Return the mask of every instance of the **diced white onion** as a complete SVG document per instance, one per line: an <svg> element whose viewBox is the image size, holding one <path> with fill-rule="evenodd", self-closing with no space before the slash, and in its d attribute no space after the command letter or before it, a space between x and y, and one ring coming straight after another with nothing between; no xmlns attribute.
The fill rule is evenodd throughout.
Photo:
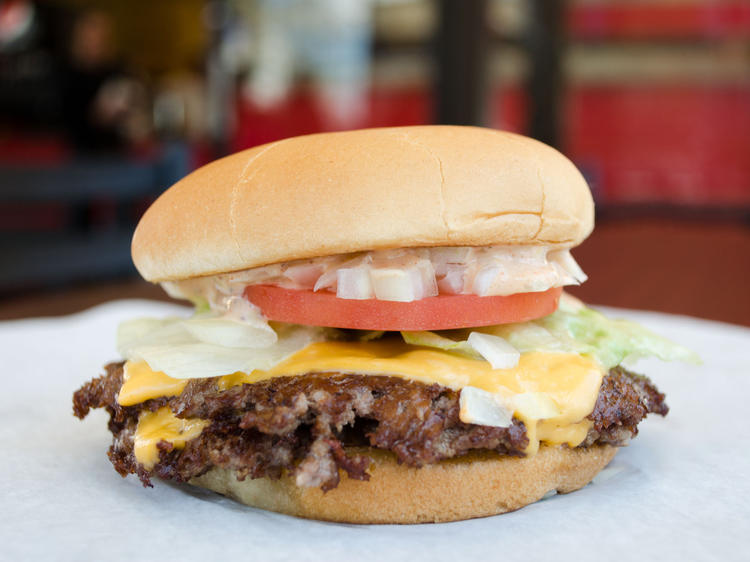
<svg viewBox="0 0 750 562"><path fill-rule="evenodd" d="M579 283L585 282L588 278L585 273L573 257L568 250L560 250L551 253L550 258L560 264L563 268L566 271Z"/></svg>
<svg viewBox="0 0 750 562"><path fill-rule="evenodd" d="M435 269L436 275L440 276L445 275L450 265L465 264L474 259L475 249L470 247L441 247L430 249L430 257Z"/></svg>
<svg viewBox="0 0 750 562"><path fill-rule="evenodd" d="M226 309L224 316L225 318L253 324L267 326L267 322L261 313L259 308L243 297L238 296L234 296L226 299L225 303Z"/></svg>
<svg viewBox="0 0 750 562"><path fill-rule="evenodd" d="M336 297L344 299L361 300L374 298L373 286L370 277L370 269L366 264L351 268L343 268L337 270L337 284Z"/></svg>
<svg viewBox="0 0 750 562"><path fill-rule="evenodd" d="M289 266L284 270L283 275L301 288L312 288L323 273L323 268L321 264L311 263L303 263Z"/></svg>
<svg viewBox="0 0 750 562"><path fill-rule="evenodd" d="M223 275L222 277L226 284L226 292L231 292L229 286L237 282L247 284L262 283L267 280L279 278L282 273L282 269L281 264L272 264L245 271L233 272Z"/></svg>
<svg viewBox="0 0 750 562"><path fill-rule="evenodd" d="M505 340L498 336L476 332L472 332L467 339L469 345L486 360L490 363L493 369L507 369L515 367L518 363L520 359L520 352Z"/></svg>
<svg viewBox="0 0 750 562"><path fill-rule="evenodd" d="M417 295L412 271L408 270L393 268L378 268L372 270L370 274L374 293L376 298L380 300L396 301L401 302L410 302L422 297Z"/></svg>
<svg viewBox="0 0 750 562"><path fill-rule="evenodd" d="M290 289L308 289L333 291L341 298L372 298L408 302L441 294L472 294L480 296L499 296L519 293L544 291L550 288L584 282L587 278L567 249L552 249L548 246L517 246L412 248L401 248L335 255L271 265L194 280L165 283L164 287L173 296L208 302L212 309L222 308L225 297L241 295L247 285L266 283ZM368 297L362 273L345 271L339 277L339 271L354 269L360 266L379 272L371 275L372 291ZM338 289L339 278L347 280L344 290Z"/></svg>
<svg viewBox="0 0 750 562"><path fill-rule="evenodd" d="M473 293L482 296L489 296L497 293L494 290L496 284L502 280L500 279L508 276L503 274L503 268L500 266L491 266L481 269L474 278L473 285Z"/></svg>
<svg viewBox="0 0 750 562"><path fill-rule="evenodd" d="M410 257L421 249L416 248L414 249L400 248L393 249L388 249L375 252L379 261L390 262Z"/></svg>
<svg viewBox="0 0 750 562"><path fill-rule="evenodd" d="M480 296L486 296L509 295L524 292L535 292L544 291L552 287L561 285L561 276L554 264L527 263L521 262L515 263L499 260L490 260L489 264L482 267L474 277L471 292Z"/></svg>
<svg viewBox="0 0 750 562"><path fill-rule="evenodd" d="M464 287L465 266L454 264L448 264L443 277L437 283L439 291L444 294L462 294Z"/></svg>
<svg viewBox="0 0 750 562"><path fill-rule="evenodd" d="M467 386L461 390L459 401L460 407L459 417L462 422L467 423L495 427L509 427L512 422L513 411L504 405L501 397L491 393L475 387Z"/></svg>
<svg viewBox="0 0 750 562"><path fill-rule="evenodd" d="M315 283L313 289L316 292L320 290L329 289L336 286L337 280L337 269L333 268L327 271L321 275Z"/></svg>
<svg viewBox="0 0 750 562"><path fill-rule="evenodd" d="M579 285L580 283L566 270L557 262L551 262L558 275L558 280L556 284L557 286L574 285Z"/></svg>
<svg viewBox="0 0 750 562"><path fill-rule="evenodd" d="M420 259L415 266L413 276L417 280L414 282L418 283L416 292L420 294L420 298L430 297L438 295L438 287L437 285L435 271L431 262L429 259Z"/></svg>

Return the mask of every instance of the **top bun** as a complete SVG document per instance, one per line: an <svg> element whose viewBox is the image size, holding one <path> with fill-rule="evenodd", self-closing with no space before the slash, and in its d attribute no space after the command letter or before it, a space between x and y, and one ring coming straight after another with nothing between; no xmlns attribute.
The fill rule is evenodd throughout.
<svg viewBox="0 0 750 562"><path fill-rule="evenodd" d="M427 246L474 246L516 244L541 244L571 247L581 242L593 230L593 200L583 176L567 158L546 144L515 134L483 128L448 126L418 126L317 134L292 138L256 147L218 160L189 174L160 196L141 219L132 242L132 256L137 269L148 281L159 282L235 271L279 262L366 250Z"/></svg>

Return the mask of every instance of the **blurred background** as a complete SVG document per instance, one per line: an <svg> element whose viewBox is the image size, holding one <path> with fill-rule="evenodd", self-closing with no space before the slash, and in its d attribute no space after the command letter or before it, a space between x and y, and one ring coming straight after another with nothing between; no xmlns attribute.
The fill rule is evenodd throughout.
<svg viewBox="0 0 750 562"><path fill-rule="evenodd" d="M129 258L129 241L138 218L157 195L192 169L225 154L273 140L306 133L367 127L439 123L481 125L524 133L558 147L580 167L590 182L597 204L597 229L575 254L591 280L571 292L593 303L674 312L750 325L750 33L750 2L743 0L0 0L0 318L64 314L119 297L165 298L160 289L139 280Z"/></svg>

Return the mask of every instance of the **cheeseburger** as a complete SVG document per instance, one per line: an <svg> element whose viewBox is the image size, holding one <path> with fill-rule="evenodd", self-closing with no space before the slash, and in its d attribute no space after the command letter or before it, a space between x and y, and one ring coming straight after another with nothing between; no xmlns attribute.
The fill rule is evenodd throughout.
<svg viewBox="0 0 750 562"><path fill-rule="evenodd" d="M569 493L587 484L635 434L645 415L668 413L663 394L647 379L620 366L624 360L647 356L693 361L693 354L625 320L610 320L561 292L587 278L568 252L591 232L595 210L585 179L568 159L548 146L522 136L482 128L425 126L354 131L291 138L238 153L196 170L163 194L147 211L137 227L132 244L133 261L143 277L196 307L189 317L131 319L118 328L118 349L123 358L74 394L74 414L83 419L93 407L107 409L114 438L108 456L120 475L134 474L148 487L156 477L205 487L249 505L302 517L354 523L409 523L457 520L503 513L536 501L551 492Z"/></svg>

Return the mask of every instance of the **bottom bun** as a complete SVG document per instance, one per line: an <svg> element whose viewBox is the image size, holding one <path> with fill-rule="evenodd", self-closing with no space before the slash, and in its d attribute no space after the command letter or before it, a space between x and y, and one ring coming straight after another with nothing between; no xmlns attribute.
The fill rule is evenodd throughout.
<svg viewBox="0 0 750 562"><path fill-rule="evenodd" d="M618 448L610 446L575 448L542 446L536 455L524 458L501 456L488 452L443 461L417 469L398 464L392 454L380 451L354 449L349 452L368 454L373 460L370 481L359 481L343 477L337 488L324 493L318 488L303 488L295 485L293 477L287 475L277 480L265 478L238 481L231 470L214 468L202 476L190 480L191 484L218 492L247 505L304 518L351 523L397 523L401 524L454 521L493 515L515 510L537 501L550 491L568 493L583 487L612 460Z"/></svg>

